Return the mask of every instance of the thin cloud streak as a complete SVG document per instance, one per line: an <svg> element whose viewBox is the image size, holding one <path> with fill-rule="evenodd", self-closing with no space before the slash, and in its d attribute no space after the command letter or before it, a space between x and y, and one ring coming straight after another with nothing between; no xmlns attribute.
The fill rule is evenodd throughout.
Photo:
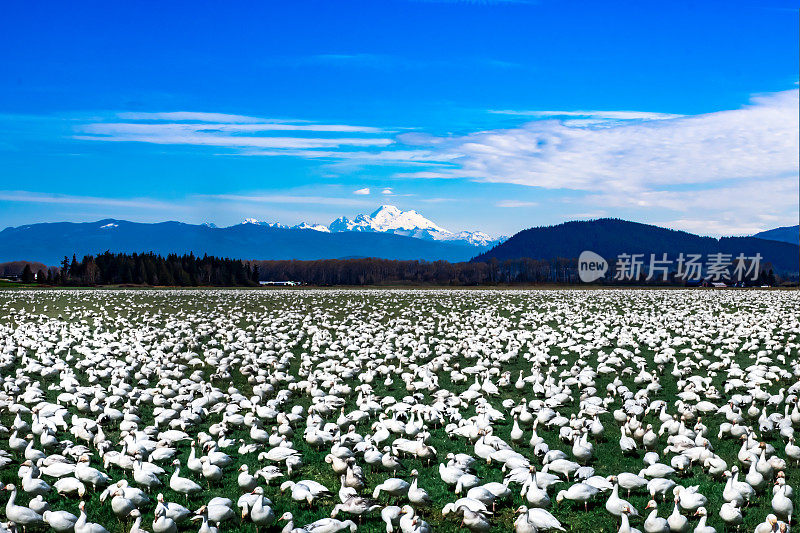
<svg viewBox="0 0 800 533"><path fill-rule="evenodd" d="M30 203L55 204L89 205L145 209L165 209L174 207L174 203L158 200L146 198L138 198L128 199L63 195L59 194L39 193L27 191L0 191L0 201Z"/></svg>
<svg viewBox="0 0 800 533"><path fill-rule="evenodd" d="M505 208L520 208L537 206L538 202L525 201L511 200L503 200L494 204L498 207Z"/></svg>
<svg viewBox="0 0 800 533"><path fill-rule="evenodd" d="M507 115L537 117L581 117L611 120L659 120L683 117L686 115L651 112L633 111L601 111L595 110L575 111L533 110L489 110L489 113Z"/></svg>
<svg viewBox="0 0 800 533"><path fill-rule="evenodd" d="M314 196L284 195L278 194L250 195L223 194L218 194L214 195L197 195L193 197L199 199L230 201L254 203L287 204L310 204L325 205L348 206L359 206L372 205L372 202L368 201L349 198Z"/></svg>

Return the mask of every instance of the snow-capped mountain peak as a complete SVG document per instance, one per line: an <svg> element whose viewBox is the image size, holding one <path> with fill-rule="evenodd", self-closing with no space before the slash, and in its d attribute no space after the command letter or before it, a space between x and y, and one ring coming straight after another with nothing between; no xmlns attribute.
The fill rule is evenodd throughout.
<svg viewBox="0 0 800 533"><path fill-rule="evenodd" d="M268 227L275 228L287 228L290 226L277 222L271 222L261 221L257 219L253 218L245 218L240 224L250 224Z"/></svg>
<svg viewBox="0 0 800 533"><path fill-rule="evenodd" d="M292 225L292 229L302 229L318 231L326 233L329 233L330 231L328 227L321 224L310 224L306 222L303 222L297 225L293 226Z"/></svg>
<svg viewBox="0 0 800 533"><path fill-rule="evenodd" d="M391 205L383 205L369 215L361 214L352 219L341 217L332 222L329 228L331 232L344 232L348 231L389 233L413 237L427 240L448 241L461 241L467 244L480 247L496 244L500 241L482 232L473 232L463 231L454 233L440 226L413 210L405 211Z"/></svg>
<svg viewBox="0 0 800 533"><path fill-rule="evenodd" d="M274 228L311 230L329 233L352 232L365 232L388 233L427 240L444 241L450 241L480 247L492 246L504 241L506 237L495 238L483 232L478 231L474 232L462 231L455 233L443 228L414 210L404 211L393 205L382 205L370 214L360 214L351 219L344 216L337 218L328 226L304 222L291 226L275 222L269 223L253 218L245 218L241 224L252 224Z"/></svg>
<svg viewBox="0 0 800 533"><path fill-rule="evenodd" d="M448 232L442 228L413 210L403 211L394 206L388 205L383 205L370 215L371 220L371 224L377 231L398 230L428 230L440 232Z"/></svg>

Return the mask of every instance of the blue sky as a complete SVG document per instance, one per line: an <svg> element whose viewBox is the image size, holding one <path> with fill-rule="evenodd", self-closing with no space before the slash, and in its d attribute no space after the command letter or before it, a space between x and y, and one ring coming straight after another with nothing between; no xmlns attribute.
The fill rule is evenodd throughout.
<svg viewBox="0 0 800 533"><path fill-rule="evenodd" d="M714 235L747 233L797 222L798 156L798 12L789 2L600 2L409 0L296 2L45 3L8 5L0 27L0 169L0 227L59 220L83 221L111 217L143 221L177 220L228 225L249 217L293 223L304 221L327 223L338 216L369 212L384 202L418 211L448 229L511 234L523 228L573 219L613 216Z"/></svg>

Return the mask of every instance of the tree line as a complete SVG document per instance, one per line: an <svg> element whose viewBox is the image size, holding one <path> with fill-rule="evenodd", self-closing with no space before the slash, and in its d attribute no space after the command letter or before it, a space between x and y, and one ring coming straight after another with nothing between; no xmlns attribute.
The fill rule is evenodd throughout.
<svg viewBox="0 0 800 533"><path fill-rule="evenodd" d="M393 260L373 258L357 258L353 259L299 260L282 260L256 261L262 280L283 281L299 281L307 284L323 286L348 285L375 285L406 284L463 286L518 283L577 283L577 260L563 259L547 260L521 259L501 261L494 259L484 262L466 262L452 263L445 261Z"/></svg>
<svg viewBox="0 0 800 533"><path fill-rule="evenodd" d="M73 255L72 260L65 256L58 269L39 270L35 276L27 265L21 276L23 282L31 283L35 281L42 284L57 285L92 285L127 284L161 286L258 286L259 274L257 265L239 260L209 256L198 257L190 253L184 255L170 254L165 257L152 253L111 253L107 252L95 256L87 255L80 261Z"/></svg>
<svg viewBox="0 0 800 533"><path fill-rule="evenodd" d="M395 260L368 258L314 260L265 260L247 261L209 256L198 257L192 254L162 256L152 253L112 253L108 251L97 256L87 255L80 261L73 255L72 259L64 257L59 268L40 269L35 274L28 263L21 275L22 282L52 285L89 285L214 286L256 286L261 281L285 282L290 281L316 286L424 285L467 286L505 284L580 284L576 259L537 260L529 258L452 263L445 261ZM606 278L597 283L639 285L685 285L685 281L671 273L667 281L646 281L643 272L637 279L623 282ZM775 284L779 281L770 269L762 272L757 281L748 284Z"/></svg>

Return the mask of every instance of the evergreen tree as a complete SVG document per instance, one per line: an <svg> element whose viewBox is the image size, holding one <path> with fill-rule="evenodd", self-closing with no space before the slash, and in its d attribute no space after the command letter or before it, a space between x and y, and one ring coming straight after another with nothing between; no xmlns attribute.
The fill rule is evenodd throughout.
<svg viewBox="0 0 800 533"><path fill-rule="evenodd" d="M31 268L29 264L26 264L21 275L21 279L23 283L29 284L34 282L34 275Z"/></svg>

